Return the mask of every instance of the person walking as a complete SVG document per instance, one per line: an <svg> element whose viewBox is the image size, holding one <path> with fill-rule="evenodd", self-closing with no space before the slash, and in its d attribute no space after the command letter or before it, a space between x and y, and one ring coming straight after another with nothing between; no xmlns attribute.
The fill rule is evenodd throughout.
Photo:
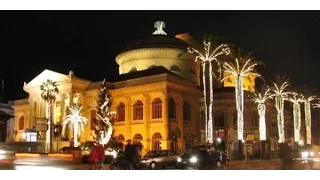
<svg viewBox="0 0 320 180"><path fill-rule="evenodd" d="M124 154L126 162L127 162L128 168L129 169L133 169L134 167L135 159L134 155L135 157L135 147L131 144L131 140L128 140L127 143L126 147L125 145L125 150Z"/></svg>
<svg viewBox="0 0 320 180"><path fill-rule="evenodd" d="M90 152L89 156L90 168L91 170L95 170L98 169L99 155L99 154L96 147L93 147Z"/></svg>
<svg viewBox="0 0 320 180"><path fill-rule="evenodd" d="M98 169L104 169L105 154L105 150L103 145L99 143L98 145L97 143L97 147L96 147L98 155L98 161L99 159L98 163L99 163Z"/></svg>

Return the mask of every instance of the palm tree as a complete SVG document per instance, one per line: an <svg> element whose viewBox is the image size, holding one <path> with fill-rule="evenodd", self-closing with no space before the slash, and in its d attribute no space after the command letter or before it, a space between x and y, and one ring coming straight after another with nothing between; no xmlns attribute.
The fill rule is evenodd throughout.
<svg viewBox="0 0 320 180"><path fill-rule="evenodd" d="M82 106L78 104L74 104L69 107L68 108L71 114L67 115L65 118L62 123L63 127L63 132L65 132L65 128L68 126L70 130L73 130L74 146L75 147L77 147L78 143L78 137L80 134L81 130L84 131L84 126L87 122L88 120L80 114L82 109Z"/></svg>
<svg viewBox="0 0 320 180"><path fill-rule="evenodd" d="M288 101L292 102L293 104L293 109L294 127L294 141L298 143L299 143L300 139L301 120L301 108L300 103L304 101L303 100L299 94L297 92L299 91L296 91L291 94L293 95L288 97Z"/></svg>
<svg viewBox="0 0 320 180"><path fill-rule="evenodd" d="M260 137L260 141L266 141L266 124L265 117L266 107L265 103L270 97L271 99L271 92L270 94L271 89L270 88L263 85L259 93L254 93L253 99L256 104L258 104L257 107L259 115L259 127Z"/></svg>
<svg viewBox="0 0 320 180"><path fill-rule="evenodd" d="M40 90L42 91L41 95L42 99L44 99L47 105L46 107L46 111L48 122L48 129L46 133L46 147L45 151L48 152L52 151L52 130L51 125L52 127L51 118L51 106L53 102L54 102L56 98L55 94L58 94L59 92L57 85L57 83L49 79L47 81L43 82L44 83L40 86Z"/></svg>
<svg viewBox="0 0 320 180"><path fill-rule="evenodd" d="M231 61L229 62L224 62L223 67L225 75L224 78L222 78L221 82L228 78L235 78L235 90L236 102L237 116L238 136L238 140L242 141L243 139L243 117L244 101L244 97L243 92L244 94L243 85L243 79L246 77L252 76L259 77L260 75L256 73L255 69L254 67L260 64L262 64L262 62L255 60L254 59L251 55L252 53L243 54L240 50L236 50L238 51L234 51L231 55Z"/></svg>
<svg viewBox="0 0 320 180"><path fill-rule="evenodd" d="M273 82L271 79L272 86L273 84L272 91L272 95L270 95L274 98L275 102L275 106L277 110L277 119L278 127L279 139L279 143L284 143L285 138L284 129L284 111L283 113L284 107L284 100L288 99L288 95L293 93L286 91L286 89L289 85L289 83L288 83L290 79L285 76L276 75L275 74Z"/></svg>
<svg viewBox="0 0 320 180"><path fill-rule="evenodd" d="M261 88L259 92L254 93L252 100L257 104L257 106L259 117L259 129L260 141L261 145L260 152L261 157L265 157L266 153L266 118L265 120L266 107L265 103L270 97L271 99L271 92L270 94L271 89L264 84Z"/></svg>
<svg viewBox="0 0 320 180"><path fill-rule="evenodd" d="M316 93L317 95L318 93L317 89L312 86L304 85L302 86L301 87L301 94L302 101L304 104L305 119L306 133L306 142L307 144L311 144L311 106L313 103L313 101L317 99Z"/></svg>
<svg viewBox="0 0 320 180"><path fill-rule="evenodd" d="M226 44L216 45L211 46L211 44L210 40L206 39L203 43L203 50L199 50L195 48L191 47L188 48L188 53L196 55L196 57L195 61L201 60L200 61L202 67L203 79L203 90L205 106L206 136L207 142L212 143L213 141L213 109L212 111L213 105L213 76L215 76L215 78L221 78L221 69L220 60L217 58L222 55L227 55L231 52L229 48ZM207 105L207 101L206 92L207 94L206 85L206 80L205 76L207 63L209 66L209 92L210 90L209 106ZM216 69L220 74L220 76L216 76L214 72L213 71L213 66L216 65ZM209 108L209 113L208 111Z"/></svg>

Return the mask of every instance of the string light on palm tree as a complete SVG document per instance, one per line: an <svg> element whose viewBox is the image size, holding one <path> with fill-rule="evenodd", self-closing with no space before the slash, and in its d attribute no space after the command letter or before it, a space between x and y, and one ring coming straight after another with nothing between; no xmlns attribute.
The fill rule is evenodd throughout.
<svg viewBox="0 0 320 180"><path fill-rule="evenodd" d="M46 108L46 117L48 120L48 129L46 133L46 143L45 150L46 152L50 152L52 149L52 131L51 112L51 106L53 102L54 102L56 98L56 94L60 93L59 92L57 85L57 83L49 79L47 81L43 82L43 83L40 87L41 94L41 98L44 99L47 105Z"/></svg>
<svg viewBox="0 0 320 180"><path fill-rule="evenodd" d="M246 77L252 76L259 77L260 75L255 72L255 68L254 67L258 65L258 60L256 64L255 61L254 61L250 59L251 53L243 57L240 57L242 55L238 54L234 54L239 57L234 58L233 57L231 62L225 62L223 65L223 69L226 74L223 79L222 77L221 83L222 82L226 79L231 78L235 78L235 94L236 98L237 120L237 126L238 130L237 132L238 136L238 140L244 140L243 137L243 118L244 102L244 98L243 79Z"/></svg>
<svg viewBox="0 0 320 180"><path fill-rule="evenodd" d="M213 76L218 79L222 76L221 70L221 66L218 57L222 55L227 55L231 52L227 44L222 44L216 47L215 48L211 47L211 42L204 41L203 44L203 48L205 48L201 52L194 48L188 48L188 53L196 55L196 60L195 58L196 63L199 59L202 67L203 83L203 91L205 106L205 118L206 124L205 122L206 140L210 143L214 142L213 141L213 121L212 116L213 110L212 112L213 104ZM205 77L207 63L208 65L209 63L209 89L210 93L209 104L208 106L207 101L206 92L207 92L206 85L206 75ZM217 66L217 72L219 72L219 74L217 77L213 71L213 64L214 62ZM208 111L209 108L209 113Z"/></svg>
<svg viewBox="0 0 320 180"><path fill-rule="evenodd" d="M67 126L68 126L70 130L73 130L74 146L75 147L79 146L78 145L78 138L82 130L83 132L84 130L84 126L87 122L88 121L87 118L83 117L81 114L82 106L78 104L73 104L75 105L72 105L68 108L70 112L70 114L66 116L62 123L63 129L63 135L65 132L65 130Z"/></svg>
<svg viewBox="0 0 320 180"><path fill-rule="evenodd" d="M265 103L267 100L267 99L271 98L271 92L270 94L271 89L267 87L263 86L262 85L261 92L257 93L254 93L253 99L256 104L258 104L257 107L259 115L259 127L260 137L260 141L265 141L266 139L266 122L265 117L266 107Z"/></svg>
<svg viewBox="0 0 320 180"><path fill-rule="evenodd" d="M302 101L304 104L305 123L306 129L306 136L307 144L311 144L311 138L312 140L311 131L311 107L315 99L316 101L318 98L318 97L314 95L319 92L314 88L314 87L306 85L303 85L301 88L301 94L300 94Z"/></svg>
<svg viewBox="0 0 320 180"><path fill-rule="evenodd" d="M292 93L293 96L292 97L288 97L288 101L292 102L293 104L293 109L294 127L294 141L298 143L300 142L300 138L301 120L301 108L300 103L304 101L303 100L301 97L299 97L298 93L294 93L296 92Z"/></svg>
<svg viewBox="0 0 320 180"><path fill-rule="evenodd" d="M275 105L277 112L278 134L279 132L279 143L284 143L285 138L284 129L284 101L288 99L288 95L292 93L291 92L287 92L286 89L289 85L288 80L289 82L289 78L285 77L287 76L282 76L276 75L274 81L272 81L273 86L272 89L272 95L270 95L274 98L275 102Z"/></svg>

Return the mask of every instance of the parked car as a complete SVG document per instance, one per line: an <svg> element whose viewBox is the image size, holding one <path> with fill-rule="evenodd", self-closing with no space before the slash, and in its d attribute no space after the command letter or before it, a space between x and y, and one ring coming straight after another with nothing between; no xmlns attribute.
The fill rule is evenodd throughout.
<svg viewBox="0 0 320 180"><path fill-rule="evenodd" d="M170 150L161 150L157 151L150 151L141 159L139 164L139 168L144 168L155 169L161 167L159 168L173 167L171 166L175 167L176 165L177 159L180 155L180 154L174 151Z"/></svg>
<svg viewBox="0 0 320 180"><path fill-rule="evenodd" d="M200 146L195 146L190 149L177 159L177 166L179 169L183 169L187 167L191 167L196 169L200 169L208 166L219 167L223 164L227 165L229 163L229 159L228 154L226 151L220 151L213 145L198 145Z"/></svg>

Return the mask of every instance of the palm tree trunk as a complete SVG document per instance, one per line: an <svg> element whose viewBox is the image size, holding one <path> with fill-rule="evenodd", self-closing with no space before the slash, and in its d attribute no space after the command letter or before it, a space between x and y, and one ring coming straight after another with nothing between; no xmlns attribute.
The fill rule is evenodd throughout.
<svg viewBox="0 0 320 180"><path fill-rule="evenodd" d="M235 77L235 96L236 100L237 118L237 126L238 130L237 131L238 137L239 153L240 159L243 159L244 155L244 151L243 134L243 84L242 77L238 75L238 76Z"/></svg>
<svg viewBox="0 0 320 180"><path fill-rule="evenodd" d="M212 71L212 64L213 63L209 62L209 78L210 84L209 82L210 96L209 113L208 131L208 137L209 143L213 143L213 108L212 110L213 106L213 89L212 84L213 84L212 80L213 82Z"/></svg>
<svg viewBox="0 0 320 180"><path fill-rule="evenodd" d="M283 108L284 104L284 101L282 97L276 97L275 100L276 100L277 116L278 127L279 139L279 143L284 143L285 136L284 135L284 115L283 111L284 107Z"/></svg>
<svg viewBox="0 0 320 180"><path fill-rule="evenodd" d="M259 121L259 127L260 137L260 141L265 141L266 139L266 129L265 114L266 108L265 104L259 103L258 105Z"/></svg>
<svg viewBox="0 0 320 180"><path fill-rule="evenodd" d="M300 131L301 117L301 113L300 104L298 102L294 102L293 107L294 124L294 134L295 132L294 139L296 143L297 141L297 144L300 140Z"/></svg>
<svg viewBox="0 0 320 180"><path fill-rule="evenodd" d="M307 144L311 144L311 112L310 103L307 99L305 102L305 118L306 132L306 136Z"/></svg>
<svg viewBox="0 0 320 180"><path fill-rule="evenodd" d="M261 103L258 104L259 121L259 125L260 139L260 157L265 158L266 158L266 129L265 114L266 108L265 104Z"/></svg>
<svg viewBox="0 0 320 180"><path fill-rule="evenodd" d="M205 75L206 63L202 63L202 67L203 79L203 92L204 98L205 114L205 137L207 142L208 140L208 123L207 125L208 121L208 111L207 107L206 94L206 80Z"/></svg>
<svg viewBox="0 0 320 180"><path fill-rule="evenodd" d="M78 145L78 130L79 132L78 125L77 124L73 124L74 138L74 147L77 147Z"/></svg>
<svg viewBox="0 0 320 180"><path fill-rule="evenodd" d="M49 102L47 102L46 110L47 114L48 124L47 123L48 127L48 128L46 132L46 145L45 149L46 153L50 153L51 151L51 108L50 110L51 106L51 103Z"/></svg>
<svg viewBox="0 0 320 180"><path fill-rule="evenodd" d="M243 140L243 133L244 135L243 128L243 102L243 84L242 77L240 76L236 76L235 79L235 92L236 100L237 118L238 138L238 140Z"/></svg>

